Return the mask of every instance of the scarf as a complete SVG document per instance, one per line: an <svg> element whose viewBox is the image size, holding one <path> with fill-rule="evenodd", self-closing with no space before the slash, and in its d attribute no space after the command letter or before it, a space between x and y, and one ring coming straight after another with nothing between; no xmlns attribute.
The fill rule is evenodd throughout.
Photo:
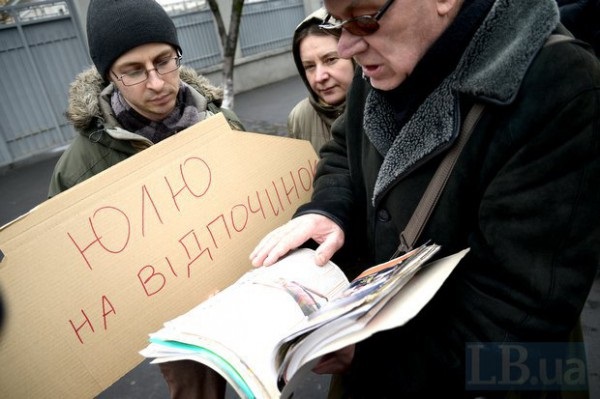
<svg viewBox="0 0 600 399"><path fill-rule="evenodd" d="M485 0L481 1L467 0L456 19L432 46L405 81L398 87L390 91L383 91L374 89L370 92L365 109L364 127L367 135L382 156L385 156L405 125L427 98L444 80L456 67L464 51L492 5L494 0ZM436 137L429 138L419 137L412 139L406 138L416 144L409 146L412 150L419 149L415 155L419 159L425 154L430 152L442 142L451 139ZM435 137L436 126L432 126L432 133Z"/></svg>
<svg viewBox="0 0 600 399"><path fill-rule="evenodd" d="M130 106L119 91L115 90L111 96L111 106L120 125L124 129L142 136L150 140L155 144L187 128L201 120L201 115L195 104L191 89L186 83L181 82L175 107L167 117L161 121L153 121L143 116Z"/></svg>
<svg viewBox="0 0 600 399"><path fill-rule="evenodd" d="M312 95L308 97L311 105L314 108L318 115L324 122L329 130L330 130L332 124L343 112L345 108L345 101L340 104L336 105L331 105L323 103L318 101Z"/></svg>

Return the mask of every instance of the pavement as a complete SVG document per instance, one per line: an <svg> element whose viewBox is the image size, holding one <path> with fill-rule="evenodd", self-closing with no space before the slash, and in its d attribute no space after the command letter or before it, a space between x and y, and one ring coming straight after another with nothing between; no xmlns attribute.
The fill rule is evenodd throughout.
<svg viewBox="0 0 600 399"><path fill-rule="evenodd" d="M27 212L46 199L48 184L53 168L62 151L58 150L36 156L8 167L0 168L0 226ZM234 109L248 131L279 135L285 135L287 115L294 105L306 95L305 87L298 76L235 95ZM157 367L144 361L97 397L100 399L169 399L167 387ZM598 309L600 305L600 273L597 278L583 310L582 319L588 359L588 373L591 399L600 399L600 313ZM319 399L327 397L328 377L313 374L306 379L300 392L295 396L299 399ZM232 399L238 397L229 387L225 398Z"/></svg>

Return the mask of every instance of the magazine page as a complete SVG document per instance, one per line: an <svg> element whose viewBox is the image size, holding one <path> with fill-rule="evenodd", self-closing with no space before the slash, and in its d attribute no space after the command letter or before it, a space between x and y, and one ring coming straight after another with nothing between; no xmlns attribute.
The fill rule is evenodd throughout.
<svg viewBox="0 0 600 399"><path fill-rule="evenodd" d="M433 297L469 249L467 249L425 265L398 290L385 301L381 301L378 305L362 313L358 309L329 323L310 333L289 350L288 356L280 368L280 389L284 382L292 380L303 374L304 364L312 364L322 356L365 339L377 332L401 326L415 316ZM290 388L286 386L283 392L287 394L294 387L293 383Z"/></svg>
<svg viewBox="0 0 600 399"><path fill-rule="evenodd" d="M245 274L238 281L181 316L165 323L165 328L151 335L155 343L163 341L176 341L202 347L218 354L230 364L244 364L264 385L267 392L278 397L277 376L273 358L275 347L285 336L292 327L298 325L310 314L344 290L349 283L342 271L331 262L323 266L314 265L314 251L307 249L300 249L286 256L274 265L255 269ZM210 348L210 341L225 349L221 350L214 345ZM246 374L241 370L240 375Z"/></svg>
<svg viewBox="0 0 600 399"><path fill-rule="evenodd" d="M401 257L395 262L390 262L370 268L356 278L340 296L310 316L311 317L316 313L330 313L329 308L339 309L337 302L341 302L349 311L324 324L287 348L285 354L280 353L277 359L282 361L279 367L280 375L293 375L293 372L286 372L287 369L297 370L308 356L324 343L324 341L332 339L340 332L347 334L356 329L360 329L391 299L440 248L439 245L432 244L420 246ZM353 303L357 305L349 308L347 303Z"/></svg>
<svg viewBox="0 0 600 399"><path fill-rule="evenodd" d="M291 332L286 336L280 345L280 352L276 358L280 359L286 355L283 351L288 351L288 346L294 346L293 341L326 324L341 318L355 320L377 306L381 301L385 301L402 287L417 271L421 266L439 250L439 245L433 244L425 244L399 257L367 269L353 280L345 290L332 301L326 304L316 311L308 316L307 321Z"/></svg>
<svg viewBox="0 0 600 399"><path fill-rule="evenodd" d="M373 294L381 289L382 285L389 283L393 276L398 276L399 272L404 268L408 260L412 259L419 251L423 251L425 247L421 247L413 250L401 256L384 263L371 267L364 271L358 276L338 295L332 300L308 316L306 320L290 331L281 344L283 346L291 342L326 323L354 310L375 299Z"/></svg>

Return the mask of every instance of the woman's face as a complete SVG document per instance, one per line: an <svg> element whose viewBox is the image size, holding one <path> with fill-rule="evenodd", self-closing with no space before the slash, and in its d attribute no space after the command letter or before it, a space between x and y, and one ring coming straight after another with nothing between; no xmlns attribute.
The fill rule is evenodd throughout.
<svg viewBox="0 0 600 399"><path fill-rule="evenodd" d="M309 85L319 98L323 102L330 105L336 105L341 103L345 100L347 90L353 78L354 68L352 61L348 59L343 59L338 56L337 49L337 38L330 35L309 35L302 40L299 47L300 56Z"/></svg>

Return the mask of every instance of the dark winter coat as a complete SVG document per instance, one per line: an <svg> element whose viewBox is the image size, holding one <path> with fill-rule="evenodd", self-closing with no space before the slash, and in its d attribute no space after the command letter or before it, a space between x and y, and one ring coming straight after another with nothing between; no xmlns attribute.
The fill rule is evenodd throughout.
<svg viewBox="0 0 600 399"><path fill-rule="evenodd" d="M154 144L149 139L121 128L115 118L110 105L110 98L114 90L112 83L107 86L95 68L91 68L78 75L70 87L68 108L66 114L68 120L74 127L78 134L58 161L51 179L48 196L51 197L91 177ZM242 124L233 112L220 108L222 97L222 90L214 86L205 78L188 67L181 67L180 72L181 80L191 86L194 100L199 111L212 115L222 111L233 129L244 130Z"/></svg>
<svg viewBox="0 0 600 399"><path fill-rule="evenodd" d="M547 341L567 341L584 305L600 261L600 75L600 64L586 47L572 41L560 42L543 47L559 20L556 4L548 0L496 1L451 74L421 104L399 132L395 128L392 107L357 74L347 99L347 110L333 126L333 140L322 149L312 201L299 209L297 216L311 211L329 216L345 230L347 246L365 249L361 255L370 264L387 260L397 247L399 233L403 230L440 161L455 138L473 101L485 104L484 113L462 153L419 243L430 240L442 246L441 257L470 246L469 252L434 299L407 326L377 335L359 344L347 382L353 398L399 397L403 391L443 391L446 397L461 397L465 384L465 353L468 342Z"/></svg>

